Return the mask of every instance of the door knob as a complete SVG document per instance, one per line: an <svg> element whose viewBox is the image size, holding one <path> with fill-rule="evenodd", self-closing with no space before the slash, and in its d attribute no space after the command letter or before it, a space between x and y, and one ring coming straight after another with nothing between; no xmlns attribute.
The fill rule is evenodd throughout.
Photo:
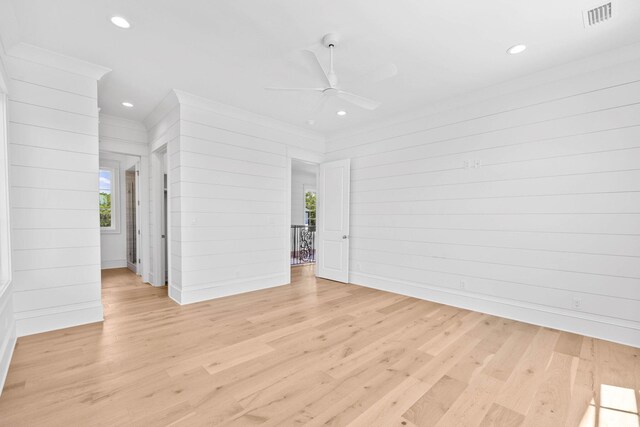
<svg viewBox="0 0 640 427"><path fill-rule="evenodd" d="M343 235L342 238L342 239L346 239L349 237L347 235Z"/></svg>

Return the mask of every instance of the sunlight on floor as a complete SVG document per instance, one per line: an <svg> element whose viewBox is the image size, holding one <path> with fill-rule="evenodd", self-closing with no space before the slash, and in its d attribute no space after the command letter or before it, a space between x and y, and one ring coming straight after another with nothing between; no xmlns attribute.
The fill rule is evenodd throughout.
<svg viewBox="0 0 640 427"><path fill-rule="evenodd" d="M636 396L637 392L632 389L603 384L602 383L600 391L600 406L596 404L594 399L592 399L580 423L580 427L636 427L640 426L640 421Z"/></svg>

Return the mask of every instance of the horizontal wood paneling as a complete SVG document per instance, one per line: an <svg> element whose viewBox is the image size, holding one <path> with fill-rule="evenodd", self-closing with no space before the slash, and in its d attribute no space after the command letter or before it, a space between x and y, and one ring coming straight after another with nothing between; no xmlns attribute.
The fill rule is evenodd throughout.
<svg viewBox="0 0 640 427"><path fill-rule="evenodd" d="M96 81L64 71L12 58L9 69L13 82L9 108L9 158L10 162L13 241L14 299L18 335L30 334L73 325L98 321L102 319L99 270L100 258L97 192L98 176L98 111L96 97Z"/></svg>
<svg viewBox="0 0 640 427"><path fill-rule="evenodd" d="M287 151L291 146L299 150L312 145L311 141L284 130L221 114L214 111L189 105L180 105L180 135L178 149L170 153L171 177L170 189L172 210L171 214L172 231L179 231L181 236L171 236L173 278L177 284L170 291L171 296L183 303L218 297L286 283L287 278L285 248L288 236L285 231L288 214L284 206L290 190L288 186ZM317 146L318 151L324 150L324 146Z"/></svg>
<svg viewBox="0 0 640 427"><path fill-rule="evenodd" d="M503 307L544 307L523 319L588 334L587 322L582 330L579 319L596 320L614 326L624 324L624 333L614 330L604 338L629 340L629 327L640 331L640 107L640 82L624 70L640 69L640 62L575 78L546 85L418 119L328 141L329 159L352 157L351 246L351 271L354 282L404 293L429 295L479 311L503 310L496 314L523 313ZM542 313L549 310L568 316L565 324L551 323Z"/></svg>

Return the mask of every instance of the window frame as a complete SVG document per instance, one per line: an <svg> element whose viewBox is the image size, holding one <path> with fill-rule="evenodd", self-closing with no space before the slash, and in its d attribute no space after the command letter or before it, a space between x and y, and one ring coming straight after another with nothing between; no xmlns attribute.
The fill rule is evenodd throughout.
<svg viewBox="0 0 640 427"><path fill-rule="evenodd" d="M111 227L104 227L100 226L101 233L108 234L115 234L120 232L120 211L119 200L120 196L119 177L119 162L102 161L99 166L98 183L98 211L100 206L99 202L100 186L99 180L100 178L100 171L105 170L111 172L112 177L111 182Z"/></svg>
<svg viewBox="0 0 640 427"><path fill-rule="evenodd" d="M314 193L316 196L316 214L315 219L316 225L317 227L317 191L315 187L316 186L303 185L303 207L302 205L303 213L303 217L302 215L304 225L309 226L307 219L307 213L308 211L306 207L306 194L309 192Z"/></svg>

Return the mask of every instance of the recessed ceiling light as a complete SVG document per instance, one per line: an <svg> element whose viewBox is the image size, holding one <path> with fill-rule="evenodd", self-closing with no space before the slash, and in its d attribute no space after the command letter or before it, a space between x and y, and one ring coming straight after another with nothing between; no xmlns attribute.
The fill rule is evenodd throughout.
<svg viewBox="0 0 640 427"><path fill-rule="evenodd" d="M308 121L307 119L307 124L311 126L315 124L315 120L311 119L309 119Z"/></svg>
<svg viewBox="0 0 640 427"><path fill-rule="evenodd" d="M131 27L130 23L124 18L120 16L114 16L111 18L111 22L119 28L128 29Z"/></svg>
<svg viewBox="0 0 640 427"><path fill-rule="evenodd" d="M122 102L122 104L124 107L131 108L134 106L132 103L128 102L124 101L126 102Z"/></svg>
<svg viewBox="0 0 640 427"><path fill-rule="evenodd" d="M507 53L514 55L522 52L527 49L526 45L522 44L518 44L511 47L507 50Z"/></svg>
<svg viewBox="0 0 640 427"><path fill-rule="evenodd" d="M348 113L347 112L343 110L338 110L336 114L339 116L344 116Z"/></svg>

